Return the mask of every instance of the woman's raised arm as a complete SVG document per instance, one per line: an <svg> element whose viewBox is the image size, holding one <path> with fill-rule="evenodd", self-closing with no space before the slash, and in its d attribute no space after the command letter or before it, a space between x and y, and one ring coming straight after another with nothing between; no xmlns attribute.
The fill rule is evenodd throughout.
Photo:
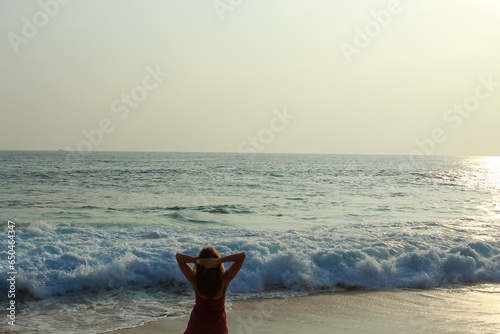
<svg viewBox="0 0 500 334"><path fill-rule="evenodd" d="M224 277L226 281L228 283L232 281L238 273L242 267L246 257L246 252L241 252L243 253L239 253L226 256L218 259L218 262L222 263L227 262L234 262L229 269L225 272Z"/></svg>
<svg viewBox="0 0 500 334"><path fill-rule="evenodd" d="M176 259L179 266L182 272L189 282L194 286L195 284L195 280L193 270L191 266L187 263L195 263L195 257L188 255L180 253L176 253Z"/></svg>

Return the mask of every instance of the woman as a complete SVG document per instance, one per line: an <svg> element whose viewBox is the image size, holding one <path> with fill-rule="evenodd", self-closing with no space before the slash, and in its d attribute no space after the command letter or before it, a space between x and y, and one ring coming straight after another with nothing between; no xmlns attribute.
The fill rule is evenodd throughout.
<svg viewBox="0 0 500 334"><path fill-rule="evenodd" d="M193 310L186 330L184 334L224 334L228 333L226 322L225 303L225 297L227 289L232 281L240 270L246 257L245 252L226 256L221 258L218 252L214 248L208 247L202 249L199 253L198 257L194 257L179 253L175 254L179 266L183 274L191 284L196 294L196 303ZM223 262L234 262L229 269L225 272ZM195 263L194 269L188 263Z"/></svg>

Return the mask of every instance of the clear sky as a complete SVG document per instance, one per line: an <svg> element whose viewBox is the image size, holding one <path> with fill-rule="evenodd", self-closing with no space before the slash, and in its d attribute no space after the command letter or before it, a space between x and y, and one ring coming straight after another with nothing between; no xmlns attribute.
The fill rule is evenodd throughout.
<svg viewBox="0 0 500 334"><path fill-rule="evenodd" d="M61 149L149 151L328 153L377 154L409 154L418 151L424 154L459 155L500 155L500 0L345 1L335 0L177 0L39 0L0 0L0 149L56 150Z"/></svg>

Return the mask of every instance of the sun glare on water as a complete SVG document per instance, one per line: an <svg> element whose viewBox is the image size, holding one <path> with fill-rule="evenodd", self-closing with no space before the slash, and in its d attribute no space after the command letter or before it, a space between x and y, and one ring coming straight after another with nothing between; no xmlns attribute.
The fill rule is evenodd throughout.
<svg viewBox="0 0 500 334"><path fill-rule="evenodd" d="M483 187L491 192L491 200L485 202L477 207L485 214L491 218L496 219L500 219L500 157L484 157L479 161L478 168L481 174L482 182Z"/></svg>
<svg viewBox="0 0 500 334"><path fill-rule="evenodd" d="M487 157L489 158L484 158L484 168L486 176L486 182L489 186L489 188L494 189L497 191L500 190L500 157Z"/></svg>

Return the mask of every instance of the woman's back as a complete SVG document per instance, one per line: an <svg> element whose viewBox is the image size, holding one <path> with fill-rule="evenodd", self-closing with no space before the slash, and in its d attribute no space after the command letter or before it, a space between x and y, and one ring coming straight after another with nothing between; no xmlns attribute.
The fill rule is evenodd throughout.
<svg viewBox="0 0 500 334"><path fill-rule="evenodd" d="M228 333L226 322L225 303L225 295L218 298L206 298L196 295L196 302L192 312L190 318L187 328L184 334L199 334L203 333L212 334L224 334Z"/></svg>
<svg viewBox="0 0 500 334"><path fill-rule="evenodd" d="M185 334L224 334L228 333L226 322L225 303L225 297L228 286L240 270L246 257L245 253L234 254L221 258L217 251L212 248L204 248L200 253L200 258L195 258L191 256L178 253L176 256L180 269L191 284L196 294L196 302L192 312L190 318ZM234 262L229 269L225 272L223 262ZM195 263L194 269L187 263Z"/></svg>

